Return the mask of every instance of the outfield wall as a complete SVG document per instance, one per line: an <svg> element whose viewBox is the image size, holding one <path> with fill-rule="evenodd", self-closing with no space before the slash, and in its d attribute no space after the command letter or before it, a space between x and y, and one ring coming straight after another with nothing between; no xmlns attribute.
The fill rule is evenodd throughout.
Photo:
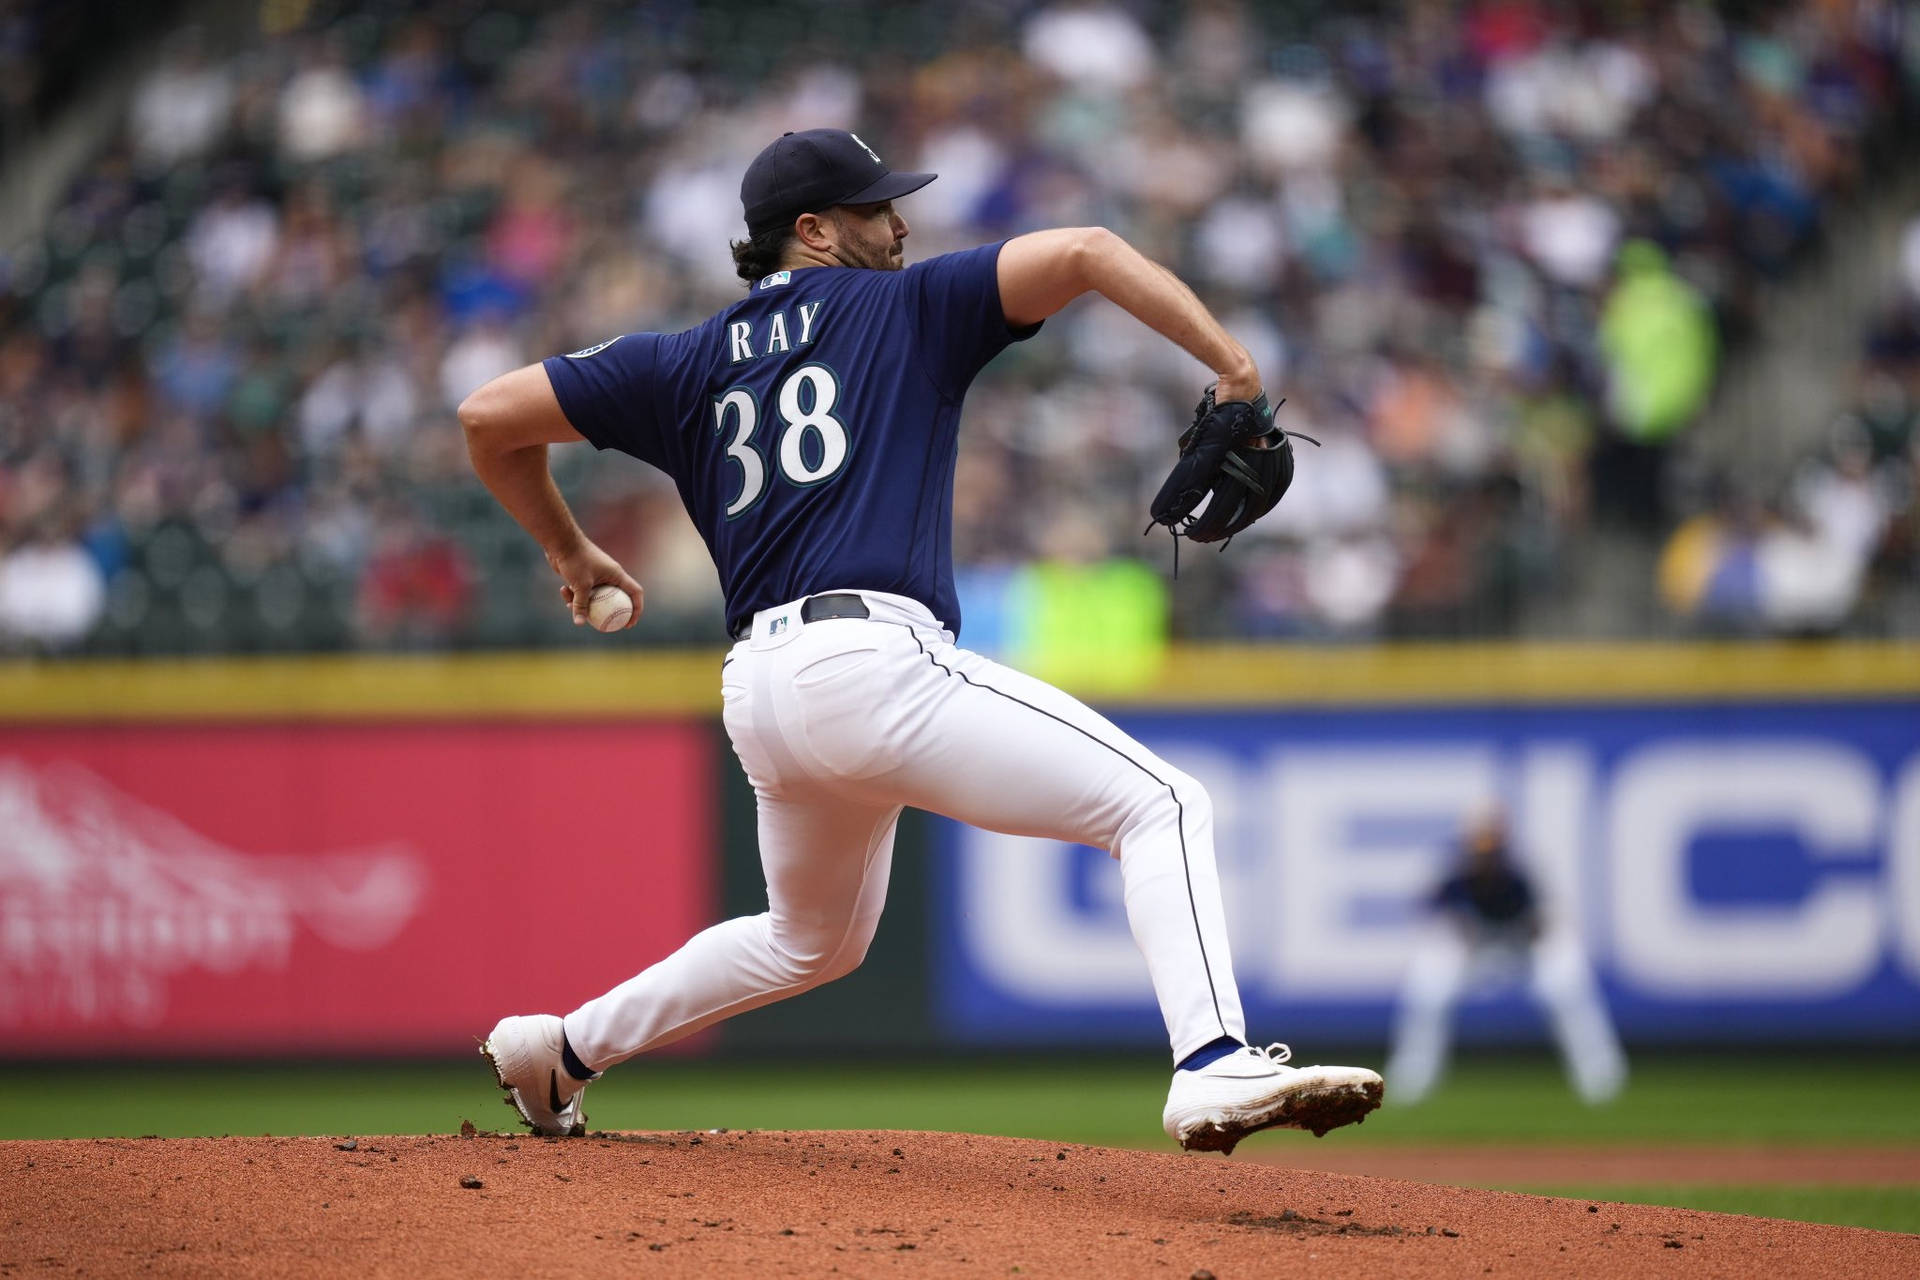
<svg viewBox="0 0 1920 1280"><path fill-rule="evenodd" d="M596 994L711 921L715 908L713 761L703 724L662 720L643 724L415 724L8 726L0 735L0 1050L10 1054L421 1053L469 1047L503 1013Z"/></svg>
<svg viewBox="0 0 1920 1280"><path fill-rule="evenodd" d="M1382 1038L1426 916L1418 907L1450 862L1450 846L1476 811L1495 799L1511 814L1517 847L1533 868L1548 912L1580 933L1623 1034L1631 1040L1913 1039L1920 1035L1920 702L1821 703L1633 704L1120 715L1120 723L1159 754L1204 782L1215 802L1218 854L1240 986L1255 1033L1347 1042ZM943 823L936 896L942 902L935 988L941 1024L965 1043L1034 1044L1161 1034L1109 858L1097 850L1004 837ZM1520 999L1489 994L1464 1010L1478 1037L1534 1035L1540 1020Z"/></svg>
<svg viewBox="0 0 1920 1280"><path fill-rule="evenodd" d="M762 907L749 794L717 727L717 652L0 665L0 1055L459 1052L501 1012L567 1005L619 981L712 919ZM1640 1041L1829 1037L1920 1041L1920 647L1847 645L1195 649L1176 654L1152 692L1101 700L1124 725L1213 791L1240 978L1259 1035L1379 1039L1414 932L1413 912L1465 814L1492 797L1506 802L1558 910L1581 928L1627 1035ZM968 832L931 818L903 823L890 910L866 969L831 989L730 1023L720 1039L745 1048L1156 1044L1161 1032L1120 912L1116 869L1095 851ZM1511 998L1469 1008L1471 1035L1532 1035L1533 1015Z"/></svg>

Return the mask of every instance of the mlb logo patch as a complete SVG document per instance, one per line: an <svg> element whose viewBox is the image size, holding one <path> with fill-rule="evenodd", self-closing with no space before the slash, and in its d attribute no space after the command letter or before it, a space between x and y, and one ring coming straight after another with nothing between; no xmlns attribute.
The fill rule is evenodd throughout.
<svg viewBox="0 0 1920 1280"><path fill-rule="evenodd" d="M768 630L769 637L786 631L789 619L784 615L775 618L770 622Z"/></svg>
<svg viewBox="0 0 1920 1280"><path fill-rule="evenodd" d="M791 272L787 270L782 270L764 277L760 283L758 288L765 289L787 285L791 279Z"/></svg>

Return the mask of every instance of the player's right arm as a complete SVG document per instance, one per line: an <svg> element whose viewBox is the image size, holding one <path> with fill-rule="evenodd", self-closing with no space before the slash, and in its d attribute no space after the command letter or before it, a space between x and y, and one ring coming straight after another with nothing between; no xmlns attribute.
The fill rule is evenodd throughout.
<svg viewBox="0 0 1920 1280"><path fill-rule="evenodd" d="M1214 371L1218 382L1217 401L1253 400L1261 391L1260 375L1245 347L1232 337L1189 288L1165 268L1145 257L1118 235L1101 227L1053 229L1016 237L1002 245L997 266L1002 307L1010 326L1021 327L1039 323L1085 292L1097 292L1179 346Z"/></svg>
<svg viewBox="0 0 1920 1280"><path fill-rule="evenodd" d="M562 410L544 366L537 363L500 375L466 397L457 410L475 473L507 511L539 543L562 582L561 593L578 624L586 622L588 600L594 587L609 583L626 592L633 603L632 627L643 609L643 589L617 562L584 535L553 480L546 455L550 444L583 441Z"/></svg>

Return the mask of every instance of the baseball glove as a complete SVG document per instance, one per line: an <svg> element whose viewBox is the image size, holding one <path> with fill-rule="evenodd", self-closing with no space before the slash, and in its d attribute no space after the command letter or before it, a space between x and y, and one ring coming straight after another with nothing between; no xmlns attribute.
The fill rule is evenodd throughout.
<svg viewBox="0 0 1920 1280"><path fill-rule="evenodd" d="M1150 506L1152 524L1164 525L1176 536L1203 543L1227 541L1270 511L1278 502L1294 478L1294 458L1288 438L1290 434L1274 424L1272 410L1263 394L1251 402L1215 403L1215 387L1209 385L1198 404L1193 422L1179 438L1179 457Z"/></svg>

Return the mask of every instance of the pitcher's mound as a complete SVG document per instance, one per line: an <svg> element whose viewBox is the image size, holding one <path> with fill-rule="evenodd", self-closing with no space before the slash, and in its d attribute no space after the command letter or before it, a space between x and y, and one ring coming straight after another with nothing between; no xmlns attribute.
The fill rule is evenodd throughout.
<svg viewBox="0 0 1920 1280"><path fill-rule="evenodd" d="M1747 1275L1920 1276L1920 1236L1632 1205L1567 1200L1290 1169L1269 1163L979 1136L902 1132L609 1133L562 1141L509 1135L0 1142L0 1180L8 1189L0 1274L189 1275L237 1273L335 1277L363 1272L420 1278L486 1275L674 1276L867 1275L1102 1277L1410 1276ZM1295 1135L1255 1138L1269 1160Z"/></svg>

